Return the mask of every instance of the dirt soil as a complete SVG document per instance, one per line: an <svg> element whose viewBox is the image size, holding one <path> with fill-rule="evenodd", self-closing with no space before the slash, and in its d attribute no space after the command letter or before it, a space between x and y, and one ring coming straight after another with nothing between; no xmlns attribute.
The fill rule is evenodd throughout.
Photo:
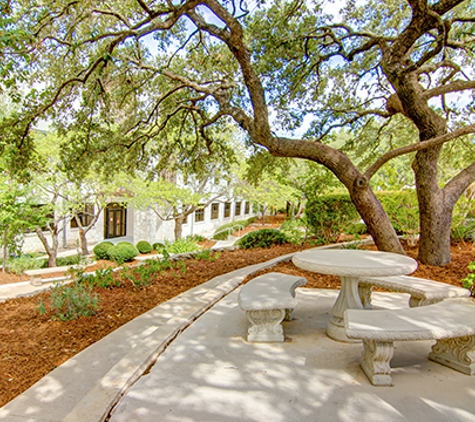
<svg viewBox="0 0 475 422"><path fill-rule="evenodd" d="M190 259L186 260L186 271L169 270L155 277L151 286L142 288L133 287L131 282L124 281L120 287L112 289L95 288L95 292L100 296L100 306L96 315L92 317L84 317L68 322L52 321L50 313L40 315L38 307L41 300L48 305L50 293L43 293L32 297L9 300L0 304L0 406L4 405L51 371L82 350L132 319L177 295L218 275L289 253L300 250L300 246L284 245L268 249L240 250L215 254L216 261ZM470 243L460 243L452 246L452 262L444 267L430 267L421 265L413 275L437 280L456 285L461 285L460 280L468 274L467 265L475 259L475 247ZM280 264L269 270L304 276L308 279L307 288L340 288L340 283L337 277L320 275L300 270L289 262ZM407 254L416 258L417 248L406 248Z"/></svg>

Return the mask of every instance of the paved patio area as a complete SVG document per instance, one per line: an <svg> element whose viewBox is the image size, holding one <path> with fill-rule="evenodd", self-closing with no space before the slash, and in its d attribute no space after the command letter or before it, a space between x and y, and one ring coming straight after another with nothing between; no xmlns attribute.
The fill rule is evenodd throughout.
<svg viewBox="0 0 475 422"><path fill-rule="evenodd" d="M246 275L279 261L286 256L217 277L155 308L118 329L60 366L0 410L0 420L11 422L101 422L110 416L110 422L219 422L229 421L276 422L298 421L327 422L339 421L392 422L406 421L423 422L475 422L475 377L462 374L428 360L432 341L398 342L392 362L394 387L372 387L359 366L362 347L360 343L335 342L326 336L325 329L338 291L301 288L297 290L298 306L295 311L296 320L283 323L287 341L280 343L247 343L246 338L248 322L237 301L239 285ZM408 295L389 293L374 293L373 305L388 307L407 307Z"/></svg>
<svg viewBox="0 0 475 422"><path fill-rule="evenodd" d="M296 320L284 323L288 341L281 343L246 343L247 320L237 304L237 291L224 298L178 337L159 358L154 367L129 390L112 413L111 422L153 421L182 422L240 421L273 422L296 421L366 421L425 421L429 422L475 421L475 378L457 372L427 360L432 342L428 341L398 343L392 363L394 387L373 387L363 374L358 363L363 345L335 342L326 336L325 329L331 307L336 297L336 291L304 289L298 289L299 305L295 312ZM375 294L374 304L389 307L407 306L406 294Z"/></svg>

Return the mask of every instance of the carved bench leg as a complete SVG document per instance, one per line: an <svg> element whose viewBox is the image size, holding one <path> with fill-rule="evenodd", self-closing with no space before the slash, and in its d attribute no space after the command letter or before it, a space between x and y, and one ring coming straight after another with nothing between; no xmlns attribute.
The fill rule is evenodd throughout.
<svg viewBox="0 0 475 422"><path fill-rule="evenodd" d="M286 315L286 309L274 309L272 310L259 310L247 311L246 315L251 324L248 330L248 335L247 340L251 342L283 342L284 340L283 328L281 324Z"/></svg>
<svg viewBox="0 0 475 422"><path fill-rule="evenodd" d="M391 386L392 384L391 371L390 362L393 356L394 350L394 345L392 341L363 340L364 347L363 354L360 364L364 372L372 384L376 386Z"/></svg>
<svg viewBox="0 0 475 422"><path fill-rule="evenodd" d="M467 336L450 339L438 340L432 347L432 351L429 355L429 359L438 363L456 370L465 374L471 375L475 375L475 336Z"/></svg>

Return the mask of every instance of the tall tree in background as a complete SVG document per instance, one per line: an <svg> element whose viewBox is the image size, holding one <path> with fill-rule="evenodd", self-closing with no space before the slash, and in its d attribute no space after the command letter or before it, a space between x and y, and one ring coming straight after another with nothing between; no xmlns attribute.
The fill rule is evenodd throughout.
<svg viewBox="0 0 475 422"><path fill-rule="evenodd" d="M16 142L17 148L28 151L27 130L40 116L50 116L66 130L81 128L85 134L69 151L76 160L87 159L99 152L107 153L109 166L122 167L144 162L145 157L155 156L158 162L166 161L169 153L191 155L191 163L200 163L202 156L226 154L221 142L208 135L211 127L229 123L230 117L247 133L250 143L264 147L274 156L304 158L323 165L333 172L347 190L380 250L403 252L392 225L370 187L370 179L389 158L417 150L414 166L422 218L420 257L423 262L438 265L450 261L450 214L457 198L475 177L475 165L469 165L442 188L438 187L437 170L438 157L443 144L475 131L470 121L472 102L467 104L465 120L460 119L444 99L447 94L464 90L473 91L473 3L460 0L442 0L430 3L420 0L369 1L356 5L352 1L341 15L342 25L323 13L320 5L309 2L276 2L251 16L234 2L202 1L124 3L117 1L61 4L51 0L39 3L16 0L13 7L16 30L27 35L4 53L8 63L20 53L26 55L19 64L21 72L28 70L39 85L27 95L14 131L4 142ZM419 141L385 152L363 171L342 150L327 145L326 138L335 127L364 123L373 116L387 119L400 113L417 127ZM269 105L278 112L279 120L286 130L297 127L307 115L314 118L315 124L306 136L293 139L278 135L270 123ZM180 135L185 131L194 134L193 142L183 145ZM439 109L430 102L434 98L442 99ZM455 123L449 125L449 117L455 117ZM153 44L153 55L147 46Z"/></svg>
<svg viewBox="0 0 475 422"><path fill-rule="evenodd" d="M419 259L426 264L441 265L450 261L450 230L453 210L457 200L475 178L473 139L463 136L475 132L473 113L475 82L474 66L475 30L474 2L455 0L430 2L423 0L351 3L341 11L341 23L329 23L296 3L282 7L275 6L261 13L272 16L272 20L263 20L259 14L253 22L253 31L272 35L264 39L258 38L254 41L265 60L261 61L261 71L268 76L272 96L284 116L290 116L296 103L301 106L300 119L309 112L315 117L307 135L323 142L333 130L340 127L352 128L357 135L356 147L360 150L381 147L379 142L367 143L367 125L376 123L380 128L374 140L382 139L381 134L395 121L409 123L418 143L397 140L368 166L360 182L363 186L386 161L402 153L416 152L413 164L421 218ZM439 160L444 144L454 140L465 142L466 155L470 156L451 178L442 180ZM282 100L282 85L290 96ZM289 20L295 26L292 33L288 32ZM304 12L304 17L296 17L296 10ZM276 84L277 80L285 80L285 84Z"/></svg>

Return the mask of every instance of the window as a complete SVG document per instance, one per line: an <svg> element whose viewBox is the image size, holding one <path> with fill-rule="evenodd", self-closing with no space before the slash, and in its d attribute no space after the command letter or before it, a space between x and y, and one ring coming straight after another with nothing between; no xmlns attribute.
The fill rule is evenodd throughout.
<svg viewBox="0 0 475 422"><path fill-rule="evenodd" d="M245 207L245 213L246 215L250 213L250 203L247 201L246 200Z"/></svg>
<svg viewBox="0 0 475 422"><path fill-rule="evenodd" d="M230 202L226 202L224 205L224 218L226 218L230 217L231 213L231 204Z"/></svg>
<svg viewBox="0 0 475 422"><path fill-rule="evenodd" d="M126 236L126 207L120 204L115 203L106 205L105 214L105 239Z"/></svg>
<svg viewBox="0 0 475 422"><path fill-rule="evenodd" d="M211 207L211 219L218 219L219 217L219 208L220 204L218 203L213 203Z"/></svg>
<svg viewBox="0 0 475 422"><path fill-rule="evenodd" d="M237 216L241 215L241 202L236 202L235 205L235 215Z"/></svg>
<svg viewBox="0 0 475 422"><path fill-rule="evenodd" d="M76 218L72 217L70 224L71 229L72 228L79 228L77 220L78 218L82 227L88 227L91 223L93 219L94 215L94 205L92 204L85 204L83 210L77 213L77 214Z"/></svg>
<svg viewBox="0 0 475 422"><path fill-rule="evenodd" d="M195 212L195 222L200 222L204 221L205 214L204 212L204 208L202 207L200 208L198 208Z"/></svg>

